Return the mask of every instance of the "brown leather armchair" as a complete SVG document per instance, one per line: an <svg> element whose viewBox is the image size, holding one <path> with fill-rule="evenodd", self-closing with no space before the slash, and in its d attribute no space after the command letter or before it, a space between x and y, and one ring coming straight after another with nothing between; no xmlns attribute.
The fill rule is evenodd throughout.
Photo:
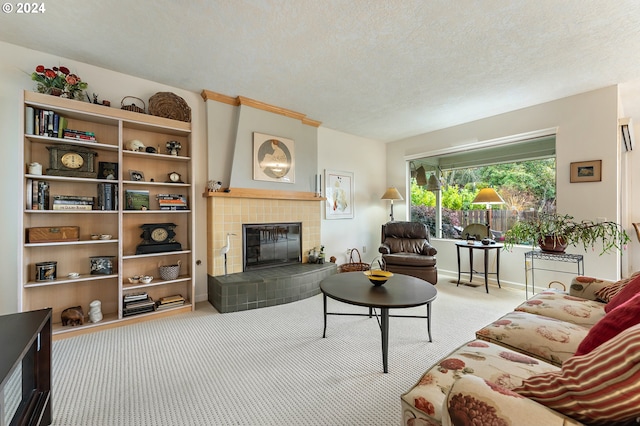
<svg viewBox="0 0 640 426"><path fill-rule="evenodd" d="M379 249L387 270L396 273L408 275L423 279L435 285L437 281L436 255L438 251L430 243L430 235L427 225L417 222L394 221L382 225L382 243Z"/></svg>

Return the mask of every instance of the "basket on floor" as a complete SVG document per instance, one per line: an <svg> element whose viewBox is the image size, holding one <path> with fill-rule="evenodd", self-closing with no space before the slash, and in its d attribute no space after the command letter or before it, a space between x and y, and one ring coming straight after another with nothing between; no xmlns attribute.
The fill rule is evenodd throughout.
<svg viewBox="0 0 640 426"><path fill-rule="evenodd" d="M343 264L338 267L338 272L340 273L344 272L365 271L370 270L371 268L370 264L362 262L361 256L359 251L355 248L350 250L349 262L344 264ZM357 262L354 256L354 251L357 255Z"/></svg>

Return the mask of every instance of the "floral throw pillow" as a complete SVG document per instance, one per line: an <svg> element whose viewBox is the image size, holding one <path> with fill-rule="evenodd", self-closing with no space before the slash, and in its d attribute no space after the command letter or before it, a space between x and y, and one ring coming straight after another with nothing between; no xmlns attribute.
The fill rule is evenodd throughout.
<svg viewBox="0 0 640 426"><path fill-rule="evenodd" d="M590 424L610 424L614 422L625 422L640 416L640 323L627 329L587 354L570 358L564 362L560 371L537 374L525 379L522 385L514 388L512 390L577 420Z"/></svg>
<svg viewBox="0 0 640 426"><path fill-rule="evenodd" d="M640 323L640 292L628 301L617 307L607 314L590 329L587 335L581 342L575 354L576 355L583 355L590 352L594 349L618 334L622 331L632 326Z"/></svg>
<svg viewBox="0 0 640 426"><path fill-rule="evenodd" d="M599 290L595 292L596 297L603 302L607 303L615 296L631 281L637 276L640 275L640 271L637 271L628 278L625 278L606 286Z"/></svg>

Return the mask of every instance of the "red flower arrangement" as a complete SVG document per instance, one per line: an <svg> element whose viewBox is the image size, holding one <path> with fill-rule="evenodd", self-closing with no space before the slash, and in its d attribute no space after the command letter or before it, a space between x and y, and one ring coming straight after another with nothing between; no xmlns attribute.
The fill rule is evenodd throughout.
<svg viewBox="0 0 640 426"><path fill-rule="evenodd" d="M82 90L85 90L89 85L85 82L81 81L80 77L75 74L72 74L68 68L63 66L58 67L46 68L42 65L38 65L35 70L31 75L32 80L37 82L37 91L41 93L45 93L59 96L64 95L71 99L80 99L82 95Z"/></svg>

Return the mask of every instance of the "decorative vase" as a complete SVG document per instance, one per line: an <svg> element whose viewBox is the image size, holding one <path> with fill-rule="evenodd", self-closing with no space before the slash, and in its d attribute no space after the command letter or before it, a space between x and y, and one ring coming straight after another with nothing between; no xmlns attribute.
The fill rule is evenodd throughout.
<svg viewBox="0 0 640 426"><path fill-rule="evenodd" d="M544 240L539 240L538 242L540 249L544 252L559 253L564 253L568 245L565 239L561 237L555 236L557 237L551 236L546 236Z"/></svg>

